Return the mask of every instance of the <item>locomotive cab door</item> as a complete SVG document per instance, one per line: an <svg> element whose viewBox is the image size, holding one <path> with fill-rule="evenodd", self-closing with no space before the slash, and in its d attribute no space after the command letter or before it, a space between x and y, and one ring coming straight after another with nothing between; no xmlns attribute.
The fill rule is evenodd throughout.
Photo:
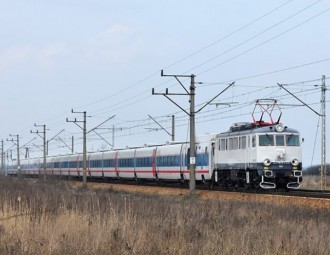
<svg viewBox="0 0 330 255"><path fill-rule="evenodd" d="M215 140L212 140L211 143L210 160L209 158L210 162L209 161L210 170L210 175L211 177L214 170L214 164L215 148L215 142L216 144Z"/></svg>

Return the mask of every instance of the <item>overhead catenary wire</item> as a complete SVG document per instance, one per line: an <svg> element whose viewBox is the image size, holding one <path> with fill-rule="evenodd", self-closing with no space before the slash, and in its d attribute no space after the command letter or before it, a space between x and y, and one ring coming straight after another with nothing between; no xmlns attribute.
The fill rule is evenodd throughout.
<svg viewBox="0 0 330 255"><path fill-rule="evenodd" d="M131 86L116 93L100 100L99 99L100 102L110 98L130 89L130 88L134 87L139 84L140 84L156 74L158 74L158 72L149 76L141 81L136 83ZM265 31L269 31L272 27L276 26L279 24L284 22L290 18L291 18L310 8L319 2L321 1L319 0L295 13L287 18L265 30ZM140 101L147 99L149 97L145 97L139 100L136 100L137 96L138 97L145 94L145 92L142 92L141 94L135 95L127 100L125 100L125 103L131 99L135 99L135 101L124 107L126 107ZM292 1L289 1L284 4L283 4L276 8L272 11L255 20L255 22L251 22L251 24L249 22L250 25L254 23L262 18L279 9L287 4ZM103 110L111 108L114 111L118 109L123 107L120 103L120 105L117 104L116 107L110 106L107 107L100 110L95 111L95 113L98 113L103 111ZM220 39L215 42L219 42L229 37L230 36L226 36L221 39ZM239 28L237 32L242 30L248 26L243 26L241 30ZM157 85L160 86L167 83L168 82L164 82L160 84ZM175 65L173 64L178 63L181 61L178 61L169 66ZM97 103L97 102L88 105L84 105L84 107L87 106ZM195 52L200 52L203 50L199 50ZM203 48L207 48L211 46L207 46ZM234 32L229 34L229 35L234 34ZM189 56L191 56L195 55L194 53ZM265 33L264 32L264 31L260 33L259 34ZM216 44L217 43L213 43L212 45ZM77 107L79 108L83 107L82 105L81 107ZM204 64L199 65L200 66ZM242 44L245 42L241 43ZM206 71L202 72L203 73Z"/></svg>
<svg viewBox="0 0 330 255"><path fill-rule="evenodd" d="M122 130L126 130L130 129L131 130L136 128L145 126L146 124L143 123L148 119L142 119L133 121L132 120L128 121L123 121L126 123L131 122L129 123L140 122L141 124L131 126L130 128L126 128ZM220 111L216 109L214 110L206 111L204 115L201 116L201 118L205 118L205 114L209 112L216 111L214 112ZM236 107L232 107L231 106L230 111L236 110L234 109L238 107ZM241 96L247 95L248 93L243 93ZM180 118L185 118L183 117L178 117L178 121L180 121ZM253 91L249 93L250 94L256 91ZM305 95L307 91L304 91ZM316 89L311 89L314 90ZM241 95L236 95L239 96Z"/></svg>
<svg viewBox="0 0 330 255"><path fill-rule="evenodd" d="M186 73L188 73L200 67L205 65L222 56L236 49L250 41L269 31L285 22L303 12L307 10L315 5L320 2L322 1L320 0L317 1L298 11L286 18L263 30L264 31L259 32L256 34L228 49L219 54L218 54L211 58L193 67L185 72ZM260 45L256 46L259 47L259 46ZM207 71L202 72L203 73Z"/></svg>
<svg viewBox="0 0 330 255"><path fill-rule="evenodd" d="M303 21L292 27L272 37L248 49L243 52L232 57L222 62L204 70L198 73L200 75L208 72L218 67L246 54L252 51L257 48L262 46L275 39L297 28L314 19L324 14L330 10L330 8L327 9L315 15L308 19Z"/></svg>
<svg viewBox="0 0 330 255"><path fill-rule="evenodd" d="M274 13L287 5L294 0L290 0L278 6L257 18L235 30L231 32L226 35L221 37L213 42L185 56L162 68L161 69L165 70L178 64L200 53L209 48L238 33L261 20L269 15ZM115 96L117 96L130 89L148 80L152 77L159 75L159 71L157 70L141 80L115 93L103 98L91 103L76 107L79 108L90 106L106 100ZM168 82L163 82L166 83Z"/></svg>
<svg viewBox="0 0 330 255"><path fill-rule="evenodd" d="M109 111L104 111L106 110L110 108L111 108L111 111L116 111L118 109L122 109L123 107L127 107L132 105L143 100L145 100L149 98L150 96L143 97L142 99L136 99L139 96L145 94L145 92L143 92L139 94L134 96L127 100L125 102L126 105L122 106L123 105L117 105L117 108L113 108L112 106L109 106L100 110L94 112L97 113L101 113L105 114ZM128 103L126 102L131 100L131 99L135 99L133 102ZM330 59L326 59L322 61L326 61L330 60ZM313 63L309 63L312 64L316 64L315 62ZM294 67L297 68L299 67ZM315 3L317 3L316 1Z"/></svg>
<svg viewBox="0 0 330 255"><path fill-rule="evenodd" d="M206 111L205 114L204 114L196 118L203 118L205 121L205 118L212 117L216 115L223 114L227 112L231 112L245 107L251 105L252 102L246 102L248 103L241 104L238 106L233 107L229 108L225 111L219 111L219 109L215 109ZM140 124L136 125L131 127L131 130L134 129L147 126L148 125L147 123L143 123L143 120L139 120ZM309 95L317 93L316 89L312 89L308 91L312 91L309 93L302 92L299 94L305 95ZM290 97L284 94L283 95L279 95L279 98L285 99ZM180 122L178 123L182 122L182 119L181 121L179 116L177 121ZM184 117L180 117L183 118L183 121L186 122L186 120ZM268 94L273 94L273 91L272 91ZM233 115L231 116L227 116L230 117L235 116ZM208 114L211 113L213 114Z"/></svg>
<svg viewBox="0 0 330 255"><path fill-rule="evenodd" d="M143 97L143 99L136 99L136 97L137 96L135 96L131 98L125 102L123 102L124 106L127 107L131 106L137 102L139 102L148 98L149 98L149 96ZM99 112L95 111L95 113L100 113L105 114L108 112L104 110L106 109L110 109L109 107L108 107L103 110L105 111L101 111ZM118 106L118 108L114 108L114 109L111 108L111 111L116 110L122 108L121 106ZM132 99L135 98L136 100L135 100L132 102L127 102L130 101L130 99ZM56 124L56 125L60 125L60 121L59 120ZM135 128L139 128L137 127L135 127L135 125L133 125L132 129ZM100 115L94 114L96 115L94 116L102 116ZM141 126L143 123L143 121L141 121ZM134 124L134 120L133 122L132 120L132 124ZM288 1L287 3L291 2L292 1ZM327 61L330 60L329 58ZM124 92L127 90L122 91ZM184 119L183 117L180 118ZM203 117L203 115L200 116ZM157 73L158 75L158 72ZM142 96L142 93L141 94Z"/></svg>

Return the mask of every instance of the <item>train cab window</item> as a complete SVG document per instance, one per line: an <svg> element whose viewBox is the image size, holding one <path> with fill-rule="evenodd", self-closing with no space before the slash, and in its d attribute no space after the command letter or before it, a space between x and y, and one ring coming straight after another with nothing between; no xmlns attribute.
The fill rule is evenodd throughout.
<svg viewBox="0 0 330 255"><path fill-rule="evenodd" d="M284 135L278 135L274 136L276 137L276 146L285 146L285 142Z"/></svg>
<svg viewBox="0 0 330 255"><path fill-rule="evenodd" d="M275 136L271 135L265 134L267 135L260 135L259 138L259 146L274 146L274 137Z"/></svg>
<svg viewBox="0 0 330 255"><path fill-rule="evenodd" d="M293 135L286 135L286 142L287 146L298 146L300 145L299 140L299 135L295 135L291 134Z"/></svg>

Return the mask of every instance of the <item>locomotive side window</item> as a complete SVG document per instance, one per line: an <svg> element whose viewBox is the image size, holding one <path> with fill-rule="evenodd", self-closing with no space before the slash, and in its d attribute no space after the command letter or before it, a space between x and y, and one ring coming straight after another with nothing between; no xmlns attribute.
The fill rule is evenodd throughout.
<svg viewBox="0 0 330 255"><path fill-rule="evenodd" d="M253 136L252 139L252 147L256 147L256 136Z"/></svg>
<svg viewBox="0 0 330 255"><path fill-rule="evenodd" d="M275 136L276 138L276 146L285 146L285 143L284 140L285 142L284 135L277 135Z"/></svg>
<svg viewBox="0 0 330 255"><path fill-rule="evenodd" d="M234 137L233 140L233 150L238 150L239 146L238 141L238 137Z"/></svg>
<svg viewBox="0 0 330 255"><path fill-rule="evenodd" d="M246 149L246 136L241 136L243 137L239 137L239 149Z"/></svg>
<svg viewBox="0 0 330 255"><path fill-rule="evenodd" d="M228 141L228 150L232 150L233 148L233 138L229 138Z"/></svg>
<svg viewBox="0 0 330 255"><path fill-rule="evenodd" d="M225 151L226 149L226 139L221 139L220 142L220 149L221 151Z"/></svg>
<svg viewBox="0 0 330 255"><path fill-rule="evenodd" d="M265 134L267 135L260 135L259 138L259 146L274 146L274 137L275 136L271 135Z"/></svg>
<svg viewBox="0 0 330 255"><path fill-rule="evenodd" d="M295 135L291 134L293 135L286 135L286 142L287 146L298 146L300 145L299 140L299 135Z"/></svg>

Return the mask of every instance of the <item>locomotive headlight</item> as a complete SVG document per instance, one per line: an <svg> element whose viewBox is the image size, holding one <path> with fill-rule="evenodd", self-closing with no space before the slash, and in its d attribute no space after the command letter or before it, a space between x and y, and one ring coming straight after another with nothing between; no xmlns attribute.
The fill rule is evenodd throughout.
<svg viewBox="0 0 330 255"><path fill-rule="evenodd" d="M266 166L269 166L271 164L271 160L269 158L265 158L267 159L263 160L263 164Z"/></svg>
<svg viewBox="0 0 330 255"><path fill-rule="evenodd" d="M285 127L281 124L277 124L275 128L277 132L283 132L284 128Z"/></svg>
<svg viewBox="0 0 330 255"><path fill-rule="evenodd" d="M294 158L291 162L293 166L298 166L299 164L300 163L298 159Z"/></svg>

